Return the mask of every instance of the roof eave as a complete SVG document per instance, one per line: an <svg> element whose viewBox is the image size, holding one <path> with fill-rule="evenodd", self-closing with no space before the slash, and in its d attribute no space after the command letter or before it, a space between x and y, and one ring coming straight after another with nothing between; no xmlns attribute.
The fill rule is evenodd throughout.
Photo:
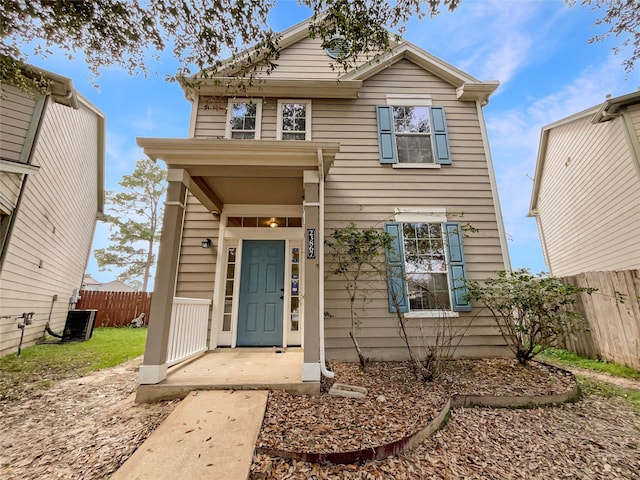
<svg viewBox="0 0 640 480"><path fill-rule="evenodd" d="M357 98L363 81L355 80L340 81L336 80L301 79L276 79L272 78L262 79L255 79L228 77L220 77L206 80L195 89L191 90L192 95L218 96L269 97L339 98L350 99Z"/></svg>
<svg viewBox="0 0 640 480"><path fill-rule="evenodd" d="M484 105L488 104L490 96L496 91L500 84L500 82L496 80L492 81L486 81L478 83L465 83L460 87L457 88L457 99L463 101L477 101Z"/></svg>
<svg viewBox="0 0 640 480"><path fill-rule="evenodd" d="M613 98L607 99L600 107L593 117L591 122L594 124L609 121L618 116L620 110L628 106L640 103L640 90L632 93Z"/></svg>

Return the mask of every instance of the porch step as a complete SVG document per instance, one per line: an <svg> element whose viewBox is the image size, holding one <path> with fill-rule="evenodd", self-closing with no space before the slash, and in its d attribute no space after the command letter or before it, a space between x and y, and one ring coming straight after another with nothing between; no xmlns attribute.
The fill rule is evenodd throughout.
<svg viewBox="0 0 640 480"><path fill-rule="evenodd" d="M248 478L256 441L266 407L268 391L196 391L189 394L111 478L111 480L158 480L202 478L240 480Z"/></svg>

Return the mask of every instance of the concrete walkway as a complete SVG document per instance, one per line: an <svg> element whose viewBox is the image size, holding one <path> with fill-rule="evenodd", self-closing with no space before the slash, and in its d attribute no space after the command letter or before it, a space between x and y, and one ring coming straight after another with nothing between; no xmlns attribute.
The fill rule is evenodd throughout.
<svg viewBox="0 0 640 480"><path fill-rule="evenodd" d="M267 402L268 391L196 391L189 394L126 462L120 469L111 476L111 480L139 480L208 479L243 480L248 478L256 441L261 425Z"/></svg>

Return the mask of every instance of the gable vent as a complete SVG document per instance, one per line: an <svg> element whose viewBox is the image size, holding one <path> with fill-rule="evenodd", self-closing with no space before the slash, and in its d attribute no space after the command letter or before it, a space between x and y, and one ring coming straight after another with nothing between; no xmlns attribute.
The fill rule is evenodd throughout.
<svg viewBox="0 0 640 480"><path fill-rule="evenodd" d="M334 59L338 59L340 57L346 57L349 49L348 41L342 36L336 35L329 40L327 49L326 47L325 51L327 55Z"/></svg>

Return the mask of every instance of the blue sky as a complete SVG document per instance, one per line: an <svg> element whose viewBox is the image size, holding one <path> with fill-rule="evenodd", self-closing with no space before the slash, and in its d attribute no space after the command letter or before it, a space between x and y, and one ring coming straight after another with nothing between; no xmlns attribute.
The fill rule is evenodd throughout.
<svg viewBox="0 0 640 480"><path fill-rule="evenodd" d="M604 101L607 94L616 96L632 92L640 87L640 65L629 75L621 65L624 55L614 56L610 48L616 44L615 38L602 43L588 44L588 39L605 28L592 26L601 13L579 6L569 9L562 0L465 0L453 14L445 11L437 17L412 20L407 26L404 38L481 80L500 80L501 86L484 109L513 268L527 267L536 272L545 271L535 220L527 217L541 127ZM149 68L158 75L131 77L117 67L102 70L97 90L91 84L86 66L79 60L71 62L62 53L46 60L31 59L31 63L72 78L77 89L107 115L106 189L117 189L122 175L132 172L136 160L144 156L135 143L135 137L187 137L190 107L178 85L167 83L164 76L175 72L179 64L167 53L161 63L152 63ZM291 0L279 0L270 17L270 26L277 31L283 30L308 17L310 12ZM92 255L87 271L99 280L110 281L118 272L100 272ZM106 226L98 224L93 248L105 247L109 232Z"/></svg>

